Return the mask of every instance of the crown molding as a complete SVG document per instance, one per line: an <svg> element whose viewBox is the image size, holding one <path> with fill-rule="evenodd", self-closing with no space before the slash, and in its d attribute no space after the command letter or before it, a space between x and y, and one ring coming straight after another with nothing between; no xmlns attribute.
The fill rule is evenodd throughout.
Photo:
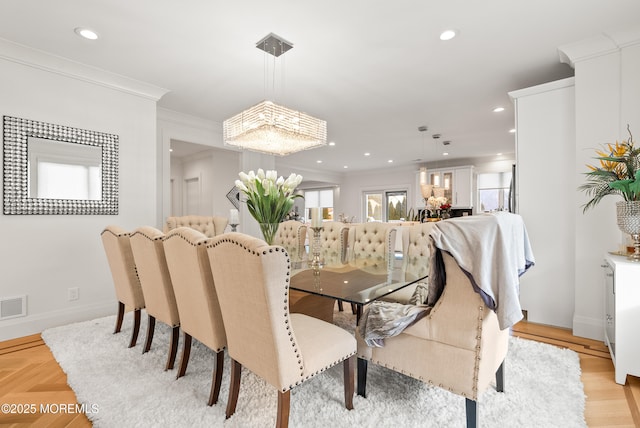
<svg viewBox="0 0 640 428"><path fill-rule="evenodd" d="M554 81L545 83L531 87L508 92L509 97L511 98L512 102L519 98L542 93L552 91L566 87L575 86L575 77L570 77Z"/></svg>
<svg viewBox="0 0 640 428"><path fill-rule="evenodd" d="M582 61L617 52L626 47L638 44L640 44L640 27L634 27L625 29L608 31L596 36L581 41L563 45L557 48L561 62L569 65L574 69L576 63Z"/></svg>
<svg viewBox="0 0 640 428"><path fill-rule="evenodd" d="M216 132L222 132L222 124L212 120L206 119L181 112L161 107L157 107L157 118L158 120L198 129Z"/></svg>
<svg viewBox="0 0 640 428"><path fill-rule="evenodd" d="M169 90L144 82L87 65L7 40L0 38L0 59L16 63L74 79L94 84L152 100L157 102L162 96L166 94Z"/></svg>

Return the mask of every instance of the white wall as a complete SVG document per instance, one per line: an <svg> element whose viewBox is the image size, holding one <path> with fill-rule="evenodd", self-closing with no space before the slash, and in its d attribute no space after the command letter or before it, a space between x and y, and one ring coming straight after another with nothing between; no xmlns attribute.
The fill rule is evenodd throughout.
<svg viewBox="0 0 640 428"><path fill-rule="evenodd" d="M200 206L197 212L185 212L183 207L176 215L209 215L228 217L230 209L235 208L225 195L235 186L235 181L238 177L240 154L235 151L215 149L210 149L203 152L180 159L171 158L171 178L177 191L178 201L182 201L185 179L196 177L200 180L201 187Z"/></svg>
<svg viewBox="0 0 640 428"><path fill-rule="evenodd" d="M583 206L589 198L577 189L585 180L586 164L594 164L595 150L604 144L627 139L626 124L636 131L640 127L640 28L614 33L608 33L559 48L560 58L575 68L575 89L561 88L545 94L545 88L563 85L559 82L517 92L518 136L518 160L519 206L529 230L537 265L522 278L521 293L524 308L528 310L531 321L572 327L574 335L597 339L603 339L604 283L601 265L605 252L619 250L624 237L616 225L615 204L620 198L606 197L593 209L583 214ZM535 217L549 210L551 204L553 212L544 222ZM571 316L567 293L573 287L573 312ZM571 131L575 134L570 151L562 142L572 140ZM573 104L573 112L567 110Z"/></svg>
<svg viewBox="0 0 640 428"><path fill-rule="evenodd" d="M334 202L334 212L337 216L343 212L347 217L355 216L355 222L363 222L364 211L363 210L364 202L363 195L365 191L386 190L407 190L408 208L412 206L412 201L416 201L416 175L418 172L418 167L408 167L406 168L396 168L385 171L380 170L363 172L355 172L349 173L341 184L339 190L339 197Z"/></svg>
<svg viewBox="0 0 640 428"><path fill-rule="evenodd" d="M576 101L576 146L574 168L574 189L584 182L585 163L593 163L594 149L606 143L611 143L629 138L625 127L629 124L636 135L640 135L640 83L638 78L640 71L640 27L633 29L600 35L593 38L560 48L561 58L575 68ZM603 337L604 292L603 273L600 266L605 252L619 249L623 236L616 226L615 204L620 198L606 197L595 209L583 214L581 206L588 200L583 194L579 194L575 210L576 224L575 285L575 309L573 328L575 335L599 339Z"/></svg>
<svg viewBox="0 0 640 428"><path fill-rule="evenodd" d="M154 222L156 215L156 101L165 91L96 70L84 67L0 40L0 110L2 114L119 135L119 215L0 215L0 254L2 277L0 284L0 298L26 294L28 299L27 316L0 321L0 341L39 332L48 327L89 319L116 312L116 302L113 284L99 234L107 224L117 224L127 229ZM67 301L68 287L79 287L79 300Z"/></svg>
<svg viewBox="0 0 640 428"><path fill-rule="evenodd" d="M570 328L572 324L574 305L575 200L574 173L575 144L574 85L573 77L564 80L509 93L515 98L517 135L516 206L525 223L535 258L535 266L520 278L520 298L522 308L528 311L528 321Z"/></svg>

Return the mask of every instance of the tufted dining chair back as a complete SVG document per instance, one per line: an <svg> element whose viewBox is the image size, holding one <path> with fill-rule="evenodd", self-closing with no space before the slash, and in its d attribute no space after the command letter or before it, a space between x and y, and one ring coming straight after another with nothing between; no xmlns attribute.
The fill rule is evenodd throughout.
<svg viewBox="0 0 640 428"><path fill-rule="evenodd" d="M177 378L185 374L189 359L192 336L216 353L217 361L213 373L212 387L208 403L210 405L215 404L218 398L223 367L223 352L226 345L226 336L217 295L214 287L213 278L206 251L206 244L209 238L197 230L187 227L179 227L168 232L163 240L167 264L174 290L181 325L184 335L183 349Z"/></svg>
<svg viewBox="0 0 640 428"><path fill-rule="evenodd" d="M345 404L348 409L352 409L353 383L353 358L356 342L350 333L330 323L299 313L289 313L289 280L291 273L290 257L284 248L276 245L270 246L260 239L240 233L232 232L212 239L207 248L227 335L229 356L232 360L230 389L226 415L228 419L234 412L239 392L241 369L243 365L278 390L278 414L276 426L283 427L288 426L290 390L315 375L344 360Z"/></svg>
<svg viewBox="0 0 640 428"><path fill-rule="evenodd" d="M185 216L172 216L168 217L165 223L164 230L165 235L169 231L181 227L188 227L196 230L202 233L208 238L223 234L228 223L228 218L220 216L207 216L187 215Z"/></svg>
<svg viewBox="0 0 640 428"><path fill-rule="evenodd" d="M326 266L337 266L345 264L347 261L348 234L349 230L348 226L341 222L335 221L324 221L323 228L320 233L320 258ZM308 236L308 240L310 247L314 242L314 231L309 227Z"/></svg>
<svg viewBox="0 0 640 428"><path fill-rule="evenodd" d="M165 370L173 369L178 344L180 320L173 287L167 265L163 244L164 234L156 228L148 226L143 226L135 230L130 237L131 247L137 268L140 281L145 300L148 319L147 336L143 350L143 354L150 349L153 338L156 319L172 328L172 335L169 345L169 351Z"/></svg>
<svg viewBox="0 0 640 428"><path fill-rule="evenodd" d="M384 271L393 267L396 237L397 229L388 223L374 222L368 222L352 226L349 230L349 242L350 250L349 263L361 268Z"/></svg>
<svg viewBox="0 0 640 428"><path fill-rule="evenodd" d="M434 223L429 222L425 223L416 223L411 226L402 228L402 244L403 251L402 268L404 275L406 281L414 281L419 278L422 278L428 275L430 266L429 264L431 252L429 235ZM404 304L410 303L418 285L425 281L412 284L382 298L385 301L398 302Z"/></svg>
<svg viewBox="0 0 640 428"><path fill-rule="evenodd" d="M292 259L292 260L297 261L306 259L305 242L307 231L307 226L303 223L293 220L289 220L280 223L274 237L273 244L283 246L287 251Z"/></svg>
<svg viewBox="0 0 640 428"><path fill-rule="evenodd" d="M113 279L116 297L118 301L118 310L114 334L120 332L123 321L125 310L134 310L134 325L129 347L135 346L140 326L140 312L145 306L144 297L131 248L129 232L116 225L108 225L101 233L101 238Z"/></svg>
<svg viewBox="0 0 640 428"><path fill-rule="evenodd" d="M403 244L403 262L402 266L406 280L414 280L428 275L429 271L430 244L429 235L434 223L430 222L418 223L412 226L403 229L403 234L402 238Z"/></svg>

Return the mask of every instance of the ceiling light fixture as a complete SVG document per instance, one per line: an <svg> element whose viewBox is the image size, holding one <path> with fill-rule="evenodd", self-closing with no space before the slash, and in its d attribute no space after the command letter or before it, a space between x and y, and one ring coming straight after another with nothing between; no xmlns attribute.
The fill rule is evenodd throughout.
<svg viewBox="0 0 640 428"><path fill-rule="evenodd" d="M516 133L516 129L514 128L513 128L508 131L511 133Z"/></svg>
<svg viewBox="0 0 640 428"><path fill-rule="evenodd" d="M427 169L425 165L420 167L419 174L419 183L421 187L421 191L424 198L428 198L428 196L424 196L425 193L430 193L430 189L423 187L427 185ZM422 143L423 153L423 160L425 157L425 143L424 134L428 129L427 125L423 125L418 127L419 132L423 133Z"/></svg>
<svg viewBox="0 0 640 428"><path fill-rule="evenodd" d="M300 151L319 147L327 144L326 131L326 121L318 119L305 113L290 109L270 101L265 100L239 113L223 122L223 137L225 144L253 151L274 155L284 156ZM274 56L274 63L276 58L294 47L291 43L270 32L265 38L256 43L256 47Z"/></svg>
<svg viewBox="0 0 640 428"><path fill-rule="evenodd" d="M457 33L455 30L446 30L442 32L439 37L441 41L447 41L452 39L456 37Z"/></svg>
<svg viewBox="0 0 640 428"><path fill-rule="evenodd" d="M82 37L89 40L94 40L98 39L98 37L97 33L90 29L81 27L74 28L74 32L81 37Z"/></svg>
<svg viewBox="0 0 640 428"><path fill-rule="evenodd" d="M501 112L505 110L505 108L501 106L500 106L493 108L493 112L496 113Z"/></svg>
<svg viewBox="0 0 640 428"><path fill-rule="evenodd" d="M364 153L364 156L370 156L370 154L371 153L368 152Z"/></svg>

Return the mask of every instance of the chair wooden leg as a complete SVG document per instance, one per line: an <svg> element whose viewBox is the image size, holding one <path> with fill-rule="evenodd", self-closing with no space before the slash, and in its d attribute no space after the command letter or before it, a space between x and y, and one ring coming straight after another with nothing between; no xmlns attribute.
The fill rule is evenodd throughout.
<svg viewBox="0 0 640 428"><path fill-rule="evenodd" d="M478 423L477 410L477 402L473 400L466 398L466 416L467 428L475 428L479 427Z"/></svg>
<svg viewBox="0 0 640 428"><path fill-rule="evenodd" d="M278 411L276 423L276 428L287 428L289 419L290 407L290 389L285 392L279 391L278 394Z"/></svg>
<svg viewBox="0 0 640 428"><path fill-rule="evenodd" d="M150 349L154 334L155 328L155 322L156 320L154 316L148 315L148 324L147 333L146 337L145 344L142 351L143 354L149 351Z"/></svg>
<svg viewBox="0 0 640 428"><path fill-rule="evenodd" d="M359 358L357 358L357 394L361 396L366 398L366 387L367 365L367 360Z"/></svg>
<svg viewBox="0 0 640 428"><path fill-rule="evenodd" d="M135 310L134 311L134 323L132 335L131 340L129 346L129 348L134 347L136 344L139 331L140 327L141 313L141 309L137 309Z"/></svg>
<svg viewBox="0 0 640 428"><path fill-rule="evenodd" d="M504 392L504 369L505 361L503 360L496 373L496 390L499 392Z"/></svg>
<svg viewBox="0 0 640 428"><path fill-rule="evenodd" d="M185 374L189 360L191 345L192 339L191 335L190 335L185 332L184 335L183 348L181 356L180 365L176 378L177 379L181 377Z"/></svg>
<svg viewBox="0 0 640 428"><path fill-rule="evenodd" d="M226 411L226 420L233 415L235 411L238 398L240 385L241 375L241 371L242 367L240 363L232 359L231 360L231 374L229 392L228 401Z"/></svg>
<svg viewBox="0 0 640 428"><path fill-rule="evenodd" d="M180 329L179 326L174 326L172 329L172 334L167 362L164 370L169 370L173 369L176 357L179 337L179 333Z"/></svg>
<svg viewBox="0 0 640 428"><path fill-rule="evenodd" d="M342 301L341 300L337 300L338 309L341 313L344 310Z"/></svg>
<svg viewBox="0 0 640 428"><path fill-rule="evenodd" d="M124 317L125 307L124 303L120 302L118 302L118 309L114 334L119 333L121 330L122 325Z"/></svg>
<svg viewBox="0 0 640 428"><path fill-rule="evenodd" d="M224 364L224 351L220 351L216 353L216 364L213 371L212 381L212 385L208 402L208 406L212 406L212 405L217 403L219 395L221 384L223 370Z"/></svg>
<svg viewBox="0 0 640 428"><path fill-rule="evenodd" d="M354 381L355 363L356 356L351 357L343 361L344 382L345 406L348 410L353 410Z"/></svg>

